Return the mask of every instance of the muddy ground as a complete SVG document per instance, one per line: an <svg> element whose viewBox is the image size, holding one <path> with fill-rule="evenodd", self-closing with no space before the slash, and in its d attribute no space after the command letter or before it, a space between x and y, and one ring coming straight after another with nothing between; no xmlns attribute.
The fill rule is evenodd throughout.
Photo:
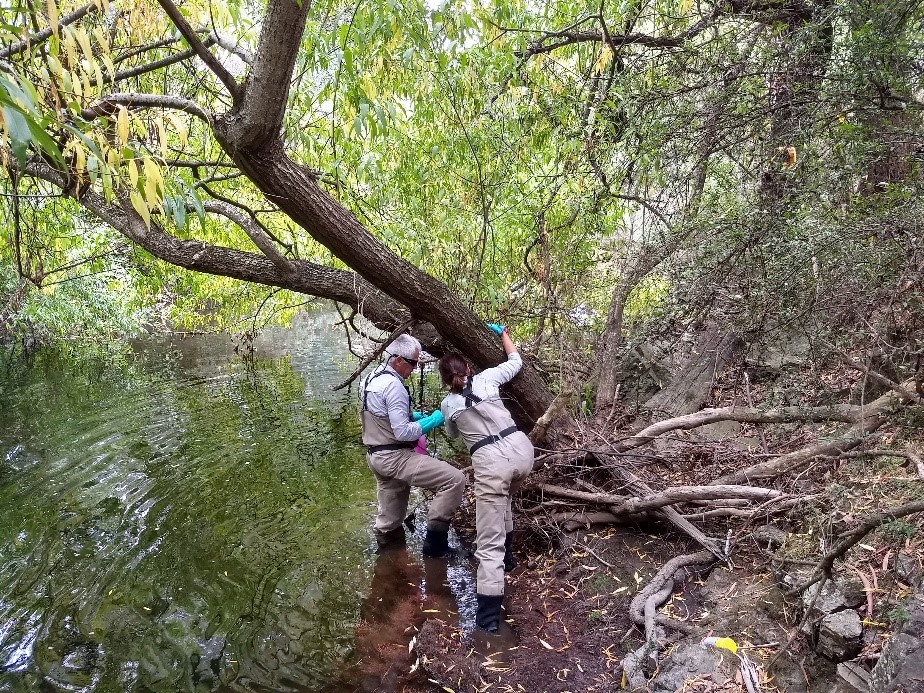
<svg viewBox="0 0 924 693"><path fill-rule="evenodd" d="M629 602L669 559L700 548L660 525L592 526L572 532L542 530L525 512L518 516L517 553L520 564L508 577L505 626L498 637L473 632L473 577L473 503L469 501L458 523L463 554L450 561L419 561L417 544L377 563L372 603L365 605L357 632L355 673L345 690L419 693L427 691L560 693L625 690L620 661L643 642L642 630L629 623ZM856 690L838 679L836 663L814 653L807 638L797 634L770 675L765 669L797 630L803 611L801 599L784 595L778 581L797 567L770 558L783 555L804 561L818 555L817 517L805 515L800 522L775 521L789 536L777 555L756 540L741 540L728 563L691 574L659 611L696 628L696 635L678 643L679 637L669 638L662 655L697 644L703 636L732 637L759 669L761 691L795 693L852 693ZM896 555L912 556L920 569L922 550L919 528L909 522L871 534L842 570L863 593L863 649L850 663L869 671L901 617L901 604L912 594L908 581L895 576ZM725 656L714 673L667 676L660 691L744 691L736 661ZM826 472L829 485L844 477L860 481L855 490L818 512L832 521L868 502L863 489L873 475L854 461ZM909 475L902 467L881 471L895 483ZM720 521L707 529L714 536L724 536L726 526Z"/></svg>

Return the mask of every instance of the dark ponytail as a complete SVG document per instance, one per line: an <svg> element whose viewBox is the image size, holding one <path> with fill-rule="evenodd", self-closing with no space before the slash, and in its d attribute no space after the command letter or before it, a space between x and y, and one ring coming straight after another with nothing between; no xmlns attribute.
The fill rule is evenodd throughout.
<svg viewBox="0 0 924 693"><path fill-rule="evenodd" d="M439 360L438 367L442 382L444 386L449 388L451 392L458 393L462 390L465 384L468 372L468 365L464 358L459 354L454 352L450 352L445 355Z"/></svg>

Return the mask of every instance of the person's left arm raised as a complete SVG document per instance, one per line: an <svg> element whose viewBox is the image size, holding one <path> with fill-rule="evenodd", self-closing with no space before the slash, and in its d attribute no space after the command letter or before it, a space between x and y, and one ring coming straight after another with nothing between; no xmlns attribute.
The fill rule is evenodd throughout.
<svg viewBox="0 0 924 693"><path fill-rule="evenodd" d="M479 377L497 386L504 384L512 379L522 369L522 359L518 352L517 348L509 336L509 327L493 324L488 324L489 329L499 335L506 354L508 358L506 362L494 367L486 369L480 373Z"/></svg>

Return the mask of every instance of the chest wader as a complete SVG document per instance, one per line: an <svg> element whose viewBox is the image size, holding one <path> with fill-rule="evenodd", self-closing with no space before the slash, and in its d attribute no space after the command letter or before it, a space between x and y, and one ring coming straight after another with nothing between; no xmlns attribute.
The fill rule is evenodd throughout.
<svg viewBox="0 0 924 693"><path fill-rule="evenodd" d="M414 452L416 441L399 441L395 436L388 418L373 414L367 407L368 390L364 390L361 415L363 434L362 439L368 453L367 461L377 479L378 515L376 522L376 538L381 550L396 541L404 544L405 538L402 522L405 518L411 485L428 489L434 493L428 512L428 526L422 549L424 556L441 557L450 553L448 542L449 520L462 500L465 482L462 472L445 462ZM388 473L376 469L384 460L401 472ZM385 374L401 379L390 371L384 370L371 375L365 386L373 379Z"/></svg>
<svg viewBox="0 0 924 693"><path fill-rule="evenodd" d="M499 396L482 399L473 394L470 382L460 393L466 401L466 408L453 420L471 454L476 484L476 508L478 574L476 626L488 632L496 632L500 622L500 613L504 590L504 574L516 566L512 551L512 531L513 527L510 490L512 480L525 477L532 468L533 451L527 437L519 432L510 414Z"/></svg>
<svg viewBox="0 0 924 693"><path fill-rule="evenodd" d="M362 427L362 441L367 449L367 463L377 453L402 450L413 450L415 443L397 440L387 417L377 416L367 409L368 390L364 388L360 415ZM374 530L379 551L406 546L406 538L403 524L386 531ZM378 508L379 516L395 510L389 506L402 503L399 499L392 503L386 501L377 475L377 485L380 489ZM385 375L401 379L390 371L383 369L369 377L365 384L365 388L376 378ZM406 510L406 500L403 508L399 509L402 519Z"/></svg>

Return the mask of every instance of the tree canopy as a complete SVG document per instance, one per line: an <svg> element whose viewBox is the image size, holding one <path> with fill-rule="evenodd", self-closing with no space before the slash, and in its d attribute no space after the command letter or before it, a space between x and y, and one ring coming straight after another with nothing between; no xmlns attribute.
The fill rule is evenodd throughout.
<svg viewBox="0 0 924 693"><path fill-rule="evenodd" d="M387 331L414 318L428 345L455 345L481 366L500 355L481 319L513 323L538 367L520 380L518 395L533 420L550 404L549 381L570 379L595 391L598 412L612 406L626 343L654 334L676 336L713 320L754 340L807 323L856 324L871 340L893 328L921 329L901 310L919 307L922 11L916 3L748 0L709 3L663 0L594 3L424 2L413 0L222 2L15 2L0 25L0 104L2 108L5 231L0 249L0 329L11 335L34 329L67 334L127 331L163 319L172 326L248 326L288 316L310 296L333 298ZM558 361L569 353L567 378Z"/></svg>

